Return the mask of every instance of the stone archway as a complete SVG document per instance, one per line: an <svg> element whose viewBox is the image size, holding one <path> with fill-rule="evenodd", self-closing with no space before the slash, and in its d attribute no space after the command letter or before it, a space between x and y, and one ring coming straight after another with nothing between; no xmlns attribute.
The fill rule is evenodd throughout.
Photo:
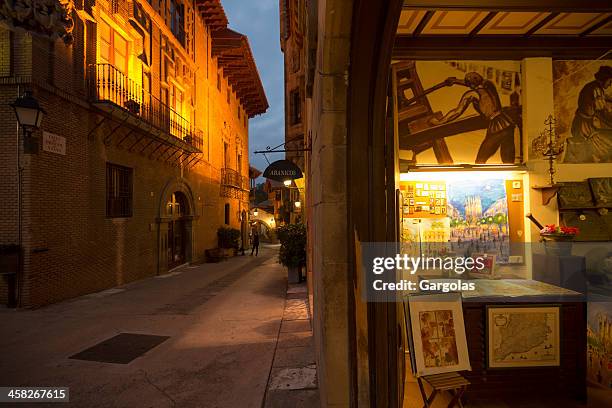
<svg viewBox="0 0 612 408"><path fill-rule="evenodd" d="M187 181L181 178L173 178L167 182L162 191L158 205L157 223L158 275L162 274L173 268L193 261L194 257L194 243L195 245L193 222L198 219L192 190Z"/></svg>

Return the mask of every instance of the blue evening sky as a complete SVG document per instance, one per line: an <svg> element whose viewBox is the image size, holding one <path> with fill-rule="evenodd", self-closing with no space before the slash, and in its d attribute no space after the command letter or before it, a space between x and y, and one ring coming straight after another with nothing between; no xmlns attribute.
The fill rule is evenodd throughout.
<svg viewBox="0 0 612 408"><path fill-rule="evenodd" d="M265 150L266 146L274 147L284 141L284 82L283 55L280 49L278 0L257 0L253 1L237 0L221 0L229 21L229 28L248 36L250 45L263 83L270 107L266 113L250 120L249 127L249 153L251 165L263 171L268 164L262 154L252 154L256 150ZM284 158L284 154L268 154L270 162Z"/></svg>

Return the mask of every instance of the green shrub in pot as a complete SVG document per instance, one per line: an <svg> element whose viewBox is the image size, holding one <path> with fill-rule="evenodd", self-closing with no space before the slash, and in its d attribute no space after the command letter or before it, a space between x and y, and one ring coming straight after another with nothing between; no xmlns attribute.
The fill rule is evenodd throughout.
<svg viewBox="0 0 612 408"><path fill-rule="evenodd" d="M299 268L305 266L306 262L306 229L304 224L291 224L276 228L276 233L281 245L279 253L279 262L283 265L289 268Z"/></svg>
<svg viewBox="0 0 612 408"><path fill-rule="evenodd" d="M232 228L220 227L217 232L218 238L218 247L228 249L239 249L240 235L240 230Z"/></svg>

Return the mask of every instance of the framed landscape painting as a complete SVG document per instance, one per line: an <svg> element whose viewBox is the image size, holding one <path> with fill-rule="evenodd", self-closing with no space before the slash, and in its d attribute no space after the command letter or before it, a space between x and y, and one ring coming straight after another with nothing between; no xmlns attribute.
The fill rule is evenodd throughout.
<svg viewBox="0 0 612 408"><path fill-rule="evenodd" d="M412 343L415 365L413 369L417 376L429 375L466 370L471 370L468 353L461 299L461 294L452 294L430 295L408 296L412 337Z"/></svg>
<svg viewBox="0 0 612 408"><path fill-rule="evenodd" d="M560 345L559 306L527 306L488 306L487 311L487 331L488 335L487 354L488 367L492 368L560 366Z"/></svg>

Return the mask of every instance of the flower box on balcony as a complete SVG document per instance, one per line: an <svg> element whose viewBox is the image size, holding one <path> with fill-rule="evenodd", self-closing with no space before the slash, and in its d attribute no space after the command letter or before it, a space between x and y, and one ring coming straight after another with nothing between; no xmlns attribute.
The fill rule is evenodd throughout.
<svg viewBox="0 0 612 408"><path fill-rule="evenodd" d="M126 109L130 112L136 115L139 115L140 113L140 103L139 103L136 101L131 99L127 101L126 100L125 105Z"/></svg>

